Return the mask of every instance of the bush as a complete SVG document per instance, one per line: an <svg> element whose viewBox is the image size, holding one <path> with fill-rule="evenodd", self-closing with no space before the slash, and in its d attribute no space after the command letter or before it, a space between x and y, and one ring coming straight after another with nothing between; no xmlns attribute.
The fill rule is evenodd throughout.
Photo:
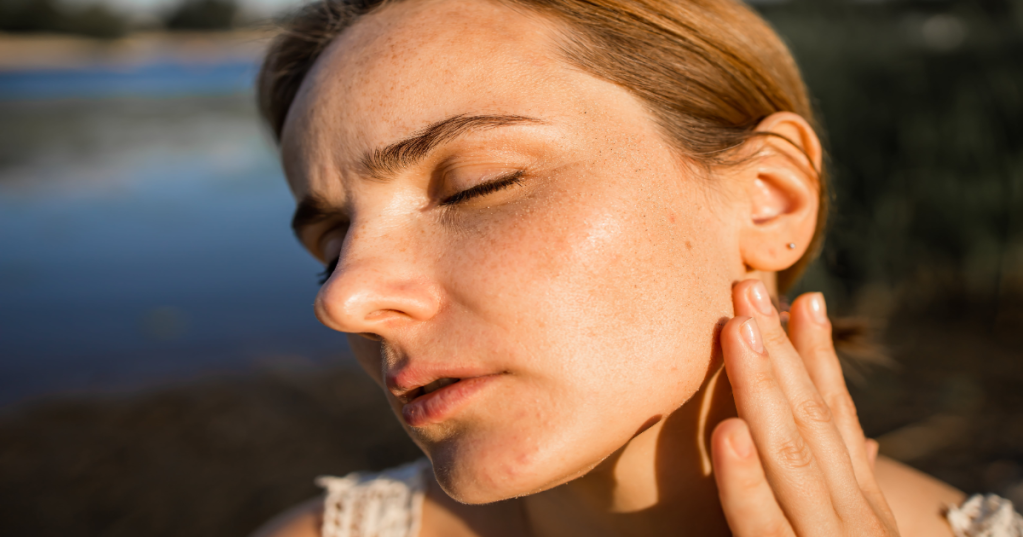
<svg viewBox="0 0 1023 537"><path fill-rule="evenodd" d="M234 19L237 12L237 6L233 0L186 0L166 16L165 25L170 30L219 30L230 29L234 24Z"/></svg>
<svg viewBox="0 0 1023 537"><path fill-rule="evenodd" d="M0 0L0 31L13 32L48 32L76 34L102 38L115 38L123 36L128 31L128 22L125 17L101 4L96 4L74 8L63 5L54 0Z"/></svg>
<svg viewBox="0 0 1023 537"><path fill-rule="evenodd" d="M806 286L829 291L829 298L847 299L851 306L865 286L881 284L891 291L894 302L927 308L930 314L983 312L988 322L1009 321L1023 301L1023 89L1023 24L1014 13L1023 13L1023 1L1015 8L1008 2L891 2L872 4L819 1L761 7L789 43L801 66L820 110L830 143L831 169L837 195L828 243Z"/></svg>

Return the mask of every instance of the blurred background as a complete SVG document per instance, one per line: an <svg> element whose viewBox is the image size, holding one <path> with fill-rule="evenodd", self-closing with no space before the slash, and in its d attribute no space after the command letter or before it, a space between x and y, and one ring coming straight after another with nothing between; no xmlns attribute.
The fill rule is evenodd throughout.
<svg viewBox="0 0 1023 537"><path fill-rule="evenodd" d="M0 0L0 506L0 534L44 536L245 535L279 510L315 494L314 476L390 466L418 456L372 384L355 368L342 337L320 326L311 313L319 265L301 250L287 228L292 204L267 134L256 117L251 84L275 18L295 5L292 0ZM971 492L997 492L1023 506L1023 0L778 0L754 3L792 47L822 114L837 193L828 243L798 290L824 290L832 313L867 320L877 337L847 351L847 372L865 427L887 454Z"/></svg>

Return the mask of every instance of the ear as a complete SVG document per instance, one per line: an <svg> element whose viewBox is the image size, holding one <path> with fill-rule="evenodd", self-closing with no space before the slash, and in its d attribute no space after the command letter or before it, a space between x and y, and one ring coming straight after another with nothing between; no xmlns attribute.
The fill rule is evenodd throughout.
<svg viewBox="0 0 1023 537"><path fill-rule="evenodd" d="M763 134L753 137L746 143L752 157L750 163L738 169L740 197L744 195L742 207L749 212L743 215L740 245L743 261L752 270L766 272L781 271L795 264L807 250L815 232L820 204L819 170L822 162L822 150L820 142L813 129L805 119L794 113L783 112L773 114L761 122L756 131Z"/></svg>

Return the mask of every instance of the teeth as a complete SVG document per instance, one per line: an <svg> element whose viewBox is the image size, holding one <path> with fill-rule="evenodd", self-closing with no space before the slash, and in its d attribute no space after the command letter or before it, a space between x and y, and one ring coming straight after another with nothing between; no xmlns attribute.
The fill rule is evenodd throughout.
<svg viewBox="0 0 1023 537"><path fill-rule="evenodd" d="M459 379L451 378L443 378L435 381L427 385L422 387L422 394L424 395L440 389L455 383L459 381Z"/></svg>

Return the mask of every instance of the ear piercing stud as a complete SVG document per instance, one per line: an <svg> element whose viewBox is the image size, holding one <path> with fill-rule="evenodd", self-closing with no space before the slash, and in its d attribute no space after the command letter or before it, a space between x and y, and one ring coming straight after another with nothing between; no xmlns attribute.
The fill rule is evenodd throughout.
<svg viewBox="0 0 1023 537"><path fill-rule="evenodd" d="M788 249L794 249L796 248L796 244L792 242L791 242L787 244Z"/></svg>

